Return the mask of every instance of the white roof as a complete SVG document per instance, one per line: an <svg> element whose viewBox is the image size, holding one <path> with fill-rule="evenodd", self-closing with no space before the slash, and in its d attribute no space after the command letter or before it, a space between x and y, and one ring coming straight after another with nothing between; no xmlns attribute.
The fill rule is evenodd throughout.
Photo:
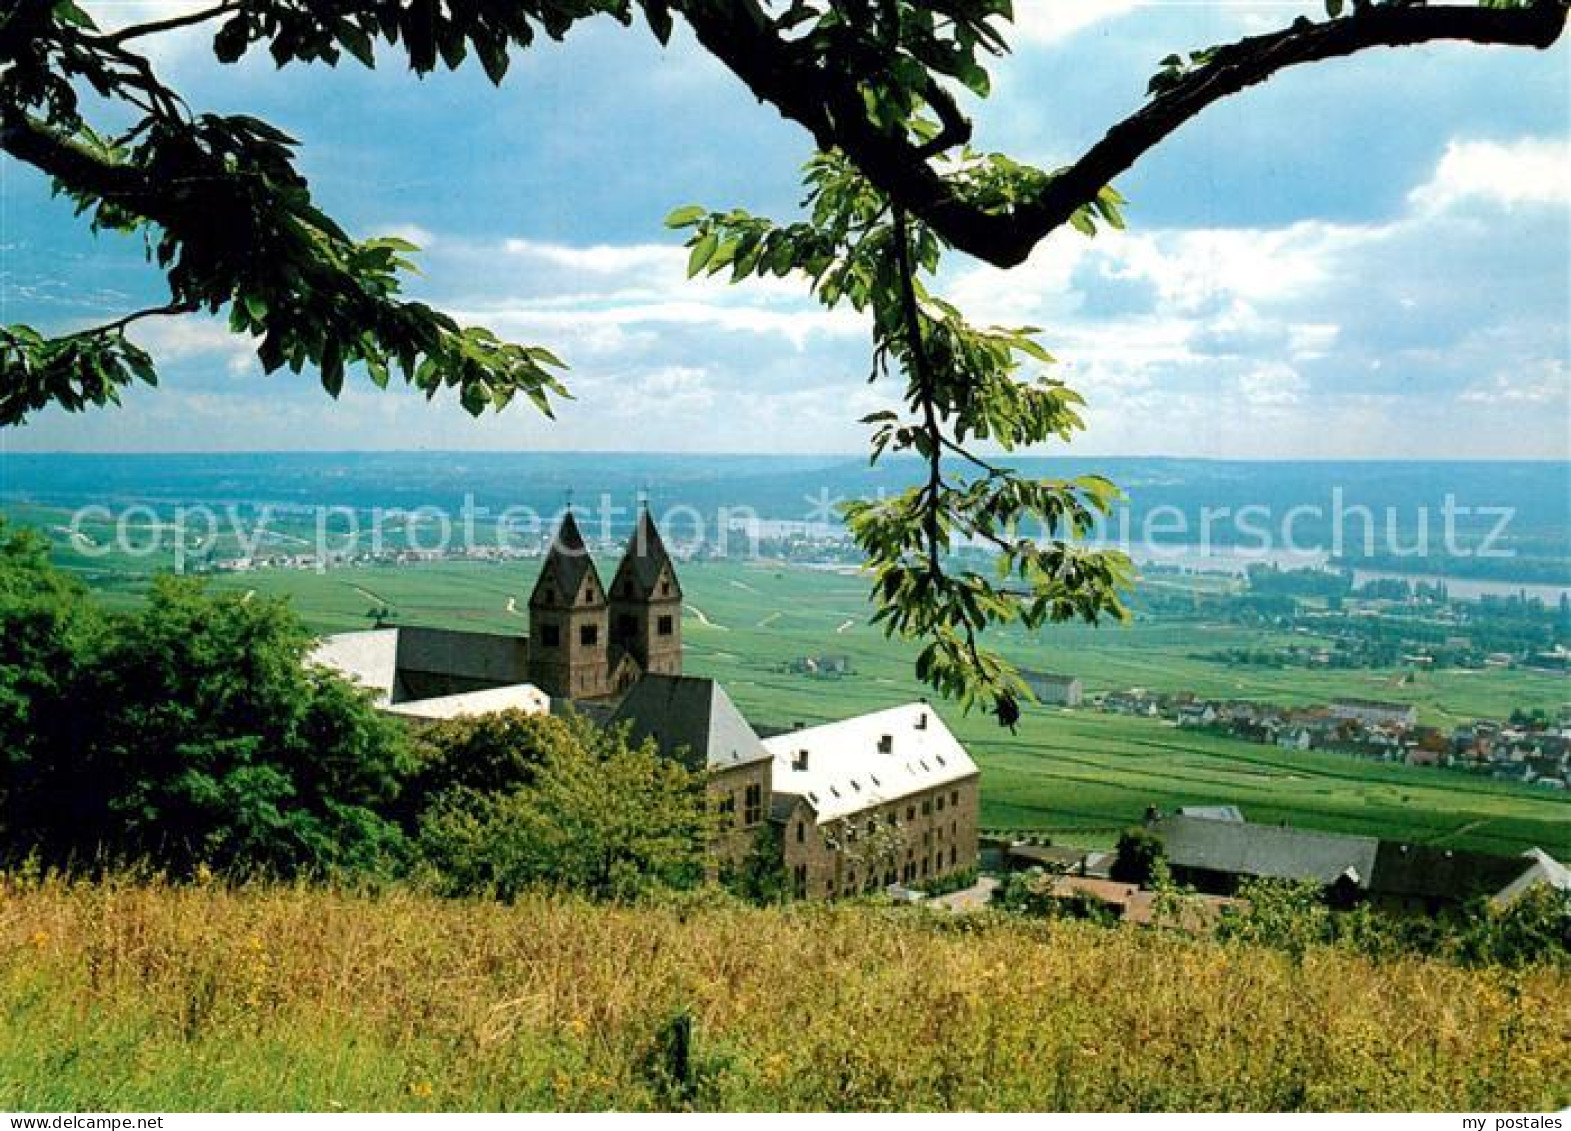
<svg viewBox="0 0 1571 1131"><path fill-rule="evenodd" d="M1548 854L1535 847L1522 854L1531 863L1518 878L1504 888L1492 898L1497 905L1508 905L1532 888L1540 884L1545 884L1559 891L1571 893L1571 871Z"/></svg>
<svg viewBox="0 0 1571 1131"><path fill-rule="evenodd" d="M398 628L386 628L342 633L323 636L307 658L309 662L330 668L360 685L376 692L378 705L386 704L396 680L398 637Z"/></svg>
<svg viewBox="0 0 1571 1131"><path fill-rule="evenodd" d="M773 791L805 797L815 810L819 824L977 774L977 765L930 705L914 703L763 740L773 759ZM801 753L806 752L805 768L798 768Z"/></svg>
<svg viewBox="0 0 1571 1131"><path fill-rule="evenodd" d="M545 714L550 712L550 697L536 686L526 683L425 699L383 705L383 710L393 714L419 719L438 720L495 713L507 710L519 710L529 714Z"/></svg>

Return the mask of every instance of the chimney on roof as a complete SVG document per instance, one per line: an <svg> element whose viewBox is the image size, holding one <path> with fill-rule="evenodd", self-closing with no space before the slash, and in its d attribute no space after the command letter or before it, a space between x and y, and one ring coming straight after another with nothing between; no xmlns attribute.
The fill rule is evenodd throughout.
<svg viewBox="0 0 1571 1131"><path fill-rule="evenodd" d="M879 737L877 748L879 753L886 755L892 753L893 745L893 736L886 734Z"/></svg>
<svg viewBox="0 0 1571 1131"><path fill-rule="evenodd" d="M924 710L918 714L915 725L915 729L919 731L926 731L928 724L928 713Z"/></svg>
<svg viewBox="0 0 1571 1131"><path fill-rule="evenodd" d="M809 764L809 751L802 749L794 752L792 758L792 767L793 771L807 771Z"/></svg>

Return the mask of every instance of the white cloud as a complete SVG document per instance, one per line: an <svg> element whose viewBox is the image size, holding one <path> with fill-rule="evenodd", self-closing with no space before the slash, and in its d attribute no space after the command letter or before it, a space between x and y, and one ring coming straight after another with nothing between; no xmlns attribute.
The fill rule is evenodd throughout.
<svg viewBox="0 0 1571 1131"><path fill-rule="evenodd" d="M238 375L251 372L255 362L256 340L232 332L220 321L194 315L190 316L152 318L138 323L128 333L134 341L152 354L156 362L165 363L212 357L220 361L229 373Z"/></svg>
<svg viewBox="0 0 1571 1131"><path fill-rule="evenodd" d="M1238 381L1239 394L1251 406L1269 408L1300 404L1308 384L1299 373L1285 364L1271 363L1243 375Z"/></svg>
<svg viewBox="0 0 1571 1131"><path fill-rule="evenodd" d="M1564 417L1565 407L1571 400L1571 370L1562 359L1543 359L1516 369L1498 371L1487 379L1470 384L1458 397L1465 404L1502 408L1517 406L1546 406L1558 403L1562 405L1562 422L1571 430L1571 421ZM1566 438L1571 444L1571 433Z"/></svg>
<svg viewBox="0 0 1571 1131"><path fill-rule="evenodd" d="M1071 37L1091 25L1124 15L1151 0L1016 0L1013 26L1004 28L1006 36L1015 42L1052 43Z"/></svg>
<svg viewBox="0 0 1571 1131"><path fill-rule="evenodd" d="M1480 199L1509 207L1524 205L1545 205L1563 208L1571 197L1571 148L1566 139L1525 138L1506 143L1484 140L1453 140L1448 146L1432 178L1409 194L1411 203L1421 212L1433 214L1467 201Z"/></svg>

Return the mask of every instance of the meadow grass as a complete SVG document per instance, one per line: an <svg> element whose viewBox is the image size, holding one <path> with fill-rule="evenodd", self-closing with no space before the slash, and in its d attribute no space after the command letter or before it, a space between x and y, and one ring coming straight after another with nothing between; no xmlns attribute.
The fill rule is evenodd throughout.
<svg viewBox="0 0 1571 1131"><path fill-rule="evenodd" d="M636 1109L1537 1110L1571 1103L1571 973L1546 967L1509 975L1407 959L1378 964L1337 950L1311 951L1301 962L1275 951L1142 931L980 917L959 920L861 904L755 910L712 901L620 908L537 894L512 905L441 901L402 891L375 897L297 887L172 887L133 880L16 882L0 888L0 1110ZM672 1076L671 1019L692 1018L691 1068Z"/></svg>

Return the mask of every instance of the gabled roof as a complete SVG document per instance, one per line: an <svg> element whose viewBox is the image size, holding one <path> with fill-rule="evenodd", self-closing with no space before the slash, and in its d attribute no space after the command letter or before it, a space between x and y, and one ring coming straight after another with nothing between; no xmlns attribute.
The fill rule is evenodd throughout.
<svg viewBox="0 0 1571 1131"><path fill-rule="evenodd" d="M978 774L978 768L967 752L929 704L914 703L765 739L763 743L774 758L773 786L776 793L805 797L822 823Z"/></svg>
<svg viewBox="0 0 1571 1131"><path fill-rule="evenodd" d="M1153 823L1152 829L1163 839L1167 859L1176 866L1258 878L1313 880L1328 886L1345 876L1366 890L1374 873L1379 841L1371 837L1349 836L1276 826L1173 815Z"/></svg>
<svg viewBox="0 0 1571 1131"><path fill-rule="evenodd" d="M1521 859L1527 866L1512 882L1493 895L1493 901L1500 905L1508 905L1532 888L1540 884L1544 884L1571 896L1571 870L1540 849L1534 848L1524 853Z"/></svg>
<svg viewBox="0 0 1571 1131"><path fill-rule="evenodd" d="M1371 889L1374 893L1399 897L1464 901L1477 897L1493 895L1509 885L1533 866L1533 862L1521 857L1499 857L1422 845L1384 841L1380 844Z"/></svg>
<svg viewBox="0 0 1571 1131"><path fill-rule="evenodd" d="M622 597L624 583L631 587L631 592L625 595L643 599L653 597L663 571L670 578L673 592L663 595L665 599L680 600L682 594L675 570L656 525L646 508L641 510L638 521L613 580L613 593Z"/></svg>
<svg viewBox="0 0 1571 1131"><path fill-rule="evenodd" d="M646 674L630 689L613 716L612 723L630 723L630 738L637 743L652 737L664 754L679 757L692 769L720 770L765 760L770 756L762 741L716 681L695 677Z"/></svg>
<svg viewBox="0 0 1571 1131"><path fill-rule="evenodd" d="M575 602L586 577L593 578L597 589L602 589L594 564L572 512L569 510L565 515L553 540L530 600L531 604L543 603L569 605ZM554 600L544 601L541 593L548 581L555 587Z"/></svg>

